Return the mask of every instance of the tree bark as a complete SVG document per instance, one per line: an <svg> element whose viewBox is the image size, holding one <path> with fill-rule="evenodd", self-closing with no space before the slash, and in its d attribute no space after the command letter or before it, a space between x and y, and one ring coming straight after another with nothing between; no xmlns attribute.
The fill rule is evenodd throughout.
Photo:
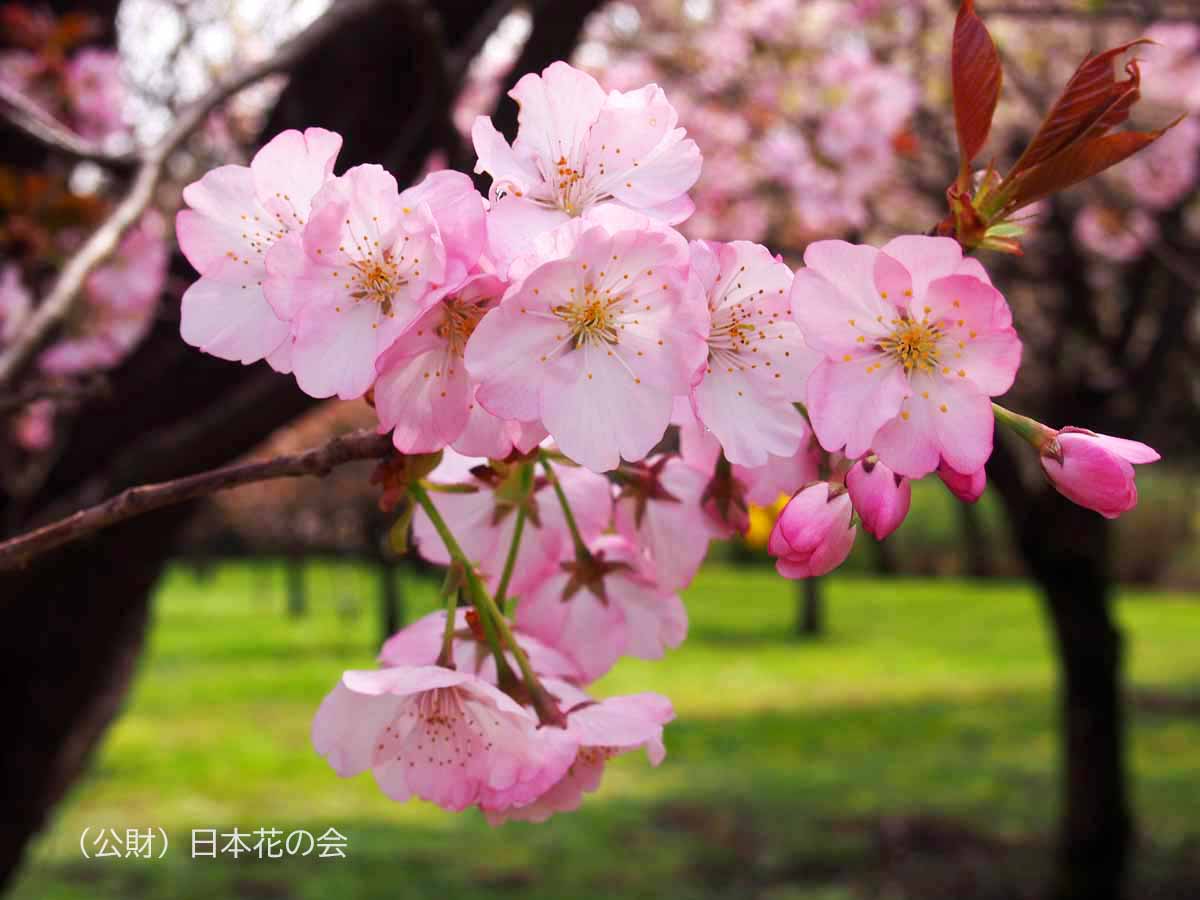
<svg viewBox="0 0 1200 900"><path fill-rule="evenodd" d="M1061 807L1056 861L1050 891L1051 900L1119 900L1123 896L1134 830L1126 777L1124 717L1121 694L1122 639L1111 614L1112 584L1109 567L1110 527L1106 519L1069 502L1050 489L1031 493L1022 482L1019 466L1010 448L999 443L988 469L1007 506L1017 547L1044 595L1046 614L1054 637L1059 665Z"/></svg>
<svg viewBox="0 0 1200 900"><path fill-rule="evenodd" d="M380 622L382 632L381 641L385 641L403 627L406 616L403 591L399 583L401 567L389 561L382 561L377 566L380 592L379 596L381 609Z"/></svg>
<svg viewBox="0 0 1200 900"><path fill-rule="evenodd" d="M816 637L822 635L825 630L824 606L820 580L816 578L809 578L796 581L796 593L797 609L795 629L797 635L803 637Z"/></svg>

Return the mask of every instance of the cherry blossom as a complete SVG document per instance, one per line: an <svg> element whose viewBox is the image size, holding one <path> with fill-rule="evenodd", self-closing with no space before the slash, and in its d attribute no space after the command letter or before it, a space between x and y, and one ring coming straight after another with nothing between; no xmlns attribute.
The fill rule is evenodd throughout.
<svg viewBox="0 0 1200 900"><path fill-rule="evenodd" d="M339 135L316 127L303 131L283 131L257 152L249 167L230 165L216 168L182 190L187 207L176 215L176 232L182 252L202 276L183 294L181 331L184 341L216 357L248 364L265 358L278 370L290 371L289 324L272 309L264 292L266 254L278 240L300 230L308 221L311 201L331 174L343 140Z"/></svg>
<svg viewBox="0 0 1200 900"><path fill-rule="evenodd" d="M697 418L715 435L730 462L753 467L764 465L769 456L792 457L808 433L807 424L793 403L804 400L807 378L822 357L808 348L790 314L791 271L760 245L740 241L727 244L691 243L692 274L705 294L711 322L708 334L708 357L691 394Z"/></svg>
<svg viewBox="0 0 1200 900"><path fill-rule="evenodd" d="M345 399L361 396L375 381L377 359L431 307L462 284L482 252L486 235L483 201L464 174L446 171L431 173L421 183L400 193L393 176L377 165L361 165L328 182L314 199L312 217L298 237L278 242L268 256L267 296L278 315L292 319L292 364L299 387L316 398L336 395Z"/></svg>
<svg viewBox="0 0 1200 900"><path fill-rule="evenodd" d="M622 489L614 508L616 530L633 544L645 549L652 563L659 588L671 591L682 590L692 579L707 553L709 541L725 534L700 513L700 501L708 481L708 475L673 456L660 456L645 463L621 469Z"/></svg>
<svg viewBox="0 0 1200 900"><path fill-rule="evenodd" d="M530 804L561 778L575 759L577 743L560 728L537 728L537 718L499 690L474 675L435 666L401 666L372 671L347 671L318 709L312 728L313 745L341 777L348 777L370 769L381 789L391 798L401 802L416 796L455 812L477 804L484 810L497 811Z"/></svg>
<svg viewBox="0 0 1200 900"><path fill-rule="evenodd" d="M1136 505L1138 496L1134 476L1133 464L1153 463L1161 458L1157 452L1143 443L1096 433L1085 429L1066 427L1059 431L1041 453L1042 468L1056 489L1074 503L1097 512L1107 518L1116 518Z"/></svg>
<svg viewBox="0 0 1200 900"><path fill-rule="evenodd" d="M660 659L668 648L679 647L687 633L687 614L679 597L656 584L651 568L636 546L616 535L604 535L590 543L591 560L561 566L523 596L515 617L519 627L572 658L589 682L606 673L623 654L645 659Z"/></svg>
<svg viewBox="0 0 1200 900"><path fill-rule="evenodd" d="M446 620L446 610L438 610L420 618L390 637L383 645L378 656L380 664L386 666L427 666L435 664L440 653ZM452 653L456 670L473 674L494 685L498 682L495 658L485 642L480 639L470 621L471 614L466 609L458 608L456 614ZM558 651L517 629L514 634L537 675L574 682L583 679L575 664ZM507 655L509 665L515 669L517 665L510 651Z"/></svg>
<svg viewBox="0 0 1200 900"><path fill-rule="evenodd" d="M845 483L854 509L862 522L864 529L878 540L883 540L901 525L909 510L911 502L911 483L909 479L897 475L881 462L868 457L858 461L846 474Z"/></svg>
<svg viewBox="0 0 1200 900"><path fill-rule="evenodd" d="M38 366L43 371L57 376L112 369L124 360L144 338L152 325L167 272L168 250L160 217L152 213L147 215L125 236L112 259L92 273L85 282L81 303L76 304L62 336L38 356Z"/></svg>
<svg viewBox="0 0 1200 900"><path fill-rule="evenodd" d="M477 565L486 583L494 588L499 581L511 543L518 500L512 496L512 478L517 477L514 469L501 464L481 470L471 470L471 463L486 464L486 460L467 460L447 449L442 464L429 477L436 483L460 483L476 489L470 493L438 493L434 501L468 558ZM526 522L509 589L512 594L522 596L572 551L571 537L557 497L547 481L538 478L528 502ZM580 467L552 464L585 541L597 536L608 527L612 513L611 489L606 479ZM428 517L419 509L413 520L413 533L420 555L428 561L447 566L450 556Z"/></svg>
<svg viewBox="0 0 1200 900"><path fill-rule="evenodd" d="M68 61L65 71L65 87L71 108L71 124L83 137L102 141L115 134L123 133L126 129L123 117L123 110L126 94L121 72L121 59L117 52L96 48L83 48Z"/></svg>
<svg viewBox="0 0 1200 900"><path fill-rule="evenodd" d="M433 306L385 351L376 362L375 405L382 431L392 430L395 447L406 454L432 452L455 442L465 431L476 406L474 385L467 374L463 359L468 341L482 317L504 292L505 284L493 276L481 273L471 276L449 296Z"/></svg>
<svg viewBox="0 0 1200 900"><path fill-rule="evenodd" d="M956 498L967 503L976 503L982 495L986 487L986 470L982 467L971 473L959 473L942 461L937 470L938 476Z"/></svg>
<svg viewBox="0 0 1200 900"><path fill-rule="evenodd" d="M678 115L656 84L625 93L614 91L607 95L591 75L557 61L540 74L526 74L509 93L520 105L518 134L511 148L487 117L477 117L471 133L479 160L474 170L492 175L491 197L506 239L511 242L550 229L603 203L618 203L675 224L688 216L693 208L686 194L700 174L701 156L698 148L677 125Z"/></svg>
<svg viewBox="0 0 1200 900"><path fill-rule="evenodd" d="M777 557L776 568L780 575L789 578L805 578L825 574L840 565L848 555L855 537L856 528L852 523L852 507L850 497L844 489L836 489L826 482L818 482L803 489L791 498L780 514L770 535L768 549L771 554Z"/></svg>
<svg viewBox="0 0 1200 900"><path fill-rule="evenodd" d="M480 383L475 397L490 412L504 419L541 422L565 454L597 473L615 468L622 458L632 461L643 459L661 438L669 422L674 397L686 393L705 352L705 314L699 299L688 292L687 250L679 236L660 228L615 230L577 220L555 231L565 255L537 266L480 321L465 354L468 373Z"/></svg>
<svg viewBox="0 0 1200 900"><path fill-rule="evenodd" d="M600 784L606 762L617 755L643 748L651 765L658 766L665 757L663 726L674 719L674 710L668 698L655 693L644 693L608 698L597 702L573 685L553 679L545 679L545 685L558 699L560 706L568 710L566 731L579 745L576 758L564 776L530 805L485 814L492 825L513 820L535 822L544 822L555 813L573 811L581 805L584 793L596 792Z"/></svg>
<svg viewBox="0 0 1200 900"><path fill-rule="evenodd" d="M957 472L974 472L982 466L991 453L993 426L990 398L1009 390L1019 364L1021 348L1004 298L979 273L978 262L963 259L959 244L950 238L897 237L881 249L827 240L810 245L792 288L792 309L807 344L826 355L808 380L808 407L814 430L823 447L856 459L872 449L891 470L915 479L935 470L941 457Z"/></svg>

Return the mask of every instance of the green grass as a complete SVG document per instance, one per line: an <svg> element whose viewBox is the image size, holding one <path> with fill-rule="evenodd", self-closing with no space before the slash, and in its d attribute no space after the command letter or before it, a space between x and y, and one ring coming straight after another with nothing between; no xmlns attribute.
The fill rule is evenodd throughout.
<svg viewBox="0 0 1200 900"><path fill-rule="evenodd" d="M311 749L307 735L313 709L344 668L371 665L377 630L372 574L352 567L310 566L311 612L299 621L282 616L282 573L267 565L221 567L208 582L175 570L161 588L149 650L127 706L90 769L39 843L13 895L21 900L182 900L231 897L359 900L436 897L445 900L506 896L545 900L635 897L848 900L852 897L926 898L957 895L881 886L882 821L919 814L945 832L963 826L1002 847L1004 875L990 859L988 879L1026 881L1038 875L1056 812L1053 660L1034 594L1020 583L838 577L827 582L830 634L814 644L792 638L793 587L767 570L714 567L703 572L687 595L693 625L687 644L660 663L625 661L596 688L599 694L655 689L673 697L679 718L667 731L669 757L656 771L641 756L618 759L580 812L540 825L491 829L474 813L455 816L422 804L395 805L378 794L369 776L340 781ZM1145 844L1143 877L1152 880L1200 837L1200 720L1136 707L1132 715L1131 759ZM1200 697L1199 607L1194 596L1127 592L1118 611L1129 642L1129 677L1136 687ZM331 825L349 837L349 860L189 860L189 830L234 827L324 830ZM164 827L174 843L164 860L82 860L78 838L89 827ZM406 586L411 615L430 608L434 589L416 581ZM920 857L931 866L943 865L939 849Z"/></svg>

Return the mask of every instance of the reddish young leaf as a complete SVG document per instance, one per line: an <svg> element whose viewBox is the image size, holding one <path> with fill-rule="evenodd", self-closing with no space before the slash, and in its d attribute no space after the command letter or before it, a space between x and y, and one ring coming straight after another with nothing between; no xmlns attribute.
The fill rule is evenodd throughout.
<svg viewBox="0 0 1200 900"><path fill-rule="evenodd" d="M1113 61L1136 45L1151 42L1143 38L1108 50L1085 59L1078 68L1045 118L1037 133L1011 171L1012 175L1041 164L1089 133L1094 134L1123 123L1128 117L1130 108L1140 95L1140 73L1135 59L1126 65L1127 79L1118 82L1113 71Z"/></svg>
<svg viewBox="0 0 1200 900"><path fill-rule="evenodd" d="M1013 177L1003 213L1014 211L1087 179L1117 164L1156 140L1183 118L1181 117L1162 129L1146 132L1125 131L1078 141L1044 162L1028 168Z"/></svg>
<svg viewBox="0 0 1200 900"><path fill-rule="evenodd" d="M998 100L1002 81L1002 71L998 51L992 38L974 8L974 0L963 0L956 21L952 46L952 84L955 119L962 166L965 171L983 146L988 135Z"/></svg>

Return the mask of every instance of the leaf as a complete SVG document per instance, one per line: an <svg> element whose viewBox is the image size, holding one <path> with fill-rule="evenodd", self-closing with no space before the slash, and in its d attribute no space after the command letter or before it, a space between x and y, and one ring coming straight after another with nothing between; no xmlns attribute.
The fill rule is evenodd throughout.
<svg viewBox="0 0 1200 900"><path fill-rule="evenodd" d="M957 16L953 38L951 66L954 113L962 166L965 171L986 142L998 100L1002 81L1002 69L995 42L974 9L974 0L963 0Z"/></svg>
<svg viewBox="0 0 1200 900"><path fill-rule="evenodd" d="M1124 67L1129 77L1118 82L1113 71L1113 61L1133 47L1151 41L1142 38L1089 57L1082 62L1045 118L1033 139L1011 171L1010 176L1043 163L1088 133L1098 133L1120 124L1128 118L1130 109L1140 95L1140 74L1136 60L1132 60Z"/></svg>
<svg viewBox="0 0 1200 900"><path fill-rule="evenodd" d="M1182 116L1163 128L1147 132L1125 131L1077 142L1044 162L1020 172L1013 180L1006 194L1009 198L1005 205L1004 214L1010 213L1089 178L1117 164L1155 141L1184 117Z"/></svg>

